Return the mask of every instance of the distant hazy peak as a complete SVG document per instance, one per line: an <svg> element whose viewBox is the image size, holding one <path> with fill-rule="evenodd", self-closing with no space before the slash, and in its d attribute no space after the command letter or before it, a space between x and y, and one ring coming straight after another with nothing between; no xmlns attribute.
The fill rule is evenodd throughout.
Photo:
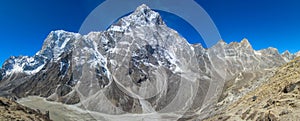
<svg viewBox="0 0 300 121"><path fill-rule="evenodd" d="M247 38L243 38L245 39L242 39L240 43L244 45L250 45L250 43Z"/></svg>
<svg viewBox="0 0 300 121"><path fill-rule="evenodd" d="M283 52L282 55L291 55L291 53L287 50Z"/></svg>
<svg viewBox="0 0 300 121"><path fill-rule="evenodd" d="M216 47L218 46L222 46L223 47L227 45L227 43L223 40L219 40L213 47L217 46Z"/></svg>
<svg viewBox="0 0 300 121"><path fill-rule="evenodd" d="M299 51L294 54L294 55L298 57L299 55L300 57L300 51Z"/></svg>

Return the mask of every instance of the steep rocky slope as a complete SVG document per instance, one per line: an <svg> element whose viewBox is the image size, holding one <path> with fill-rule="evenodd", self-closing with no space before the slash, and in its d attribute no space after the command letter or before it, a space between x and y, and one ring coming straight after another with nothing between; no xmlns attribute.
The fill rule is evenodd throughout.
<svg viewBox="0 0 300 121"><path fill-rule="evenodd" d="M300 119L299 115L300 111L300 95L299 97L300 91L300 59L299 57L294 60L284 65L277 69L273 76L268 79L262 86L260 86L249 93L248 93L241 98L230 106L224 111L221 114L207 120L263 120L282 121L286 120L295 121Z"/></svg>
<svg viewBox="0 0 300 121"><path fill-rule="evenodd" d="M9 100L5 98L0 97L0 120L3 121L51 121L49 117L49 114L43 114L40 112L29 108L21 105L13 101Z"/></svg>
<svg viewBox="0 0 300 121"><path fill-rule="evenodd" d="M270 69L260 70L249 72L242 72L234 76L233 78L226 81L221 95L218 101L216 108L218 110L222 110L228 108L226 107L233 103L246 94L251 91L259 87L265 82L272 76L273 76L276 69L275 67L274 69Z"/></svg>

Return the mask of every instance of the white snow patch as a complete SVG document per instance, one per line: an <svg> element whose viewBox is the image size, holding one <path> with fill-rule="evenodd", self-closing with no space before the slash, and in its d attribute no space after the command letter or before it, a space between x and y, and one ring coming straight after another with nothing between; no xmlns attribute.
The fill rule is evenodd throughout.
<svg viewBox="0 0 300 121"><path fill-rule="evenodd" d="M66 38L62 44L60 48L61 49L65 48L66 44L70 41L70 38Z"/></svg>
<svg viewBox="0 0 300 121"><path fill-rule="evenodd" d="M259 51L254 51L255 54L261 56L263 54Z"/></svg>
<svg viewBox="0 0 300 121"><path fill-rule="evenodd" d="M38 73L44 66L45 65L42 65L37 68L33 70L29 71L24 71L25 73L30 75Z"/></svg>

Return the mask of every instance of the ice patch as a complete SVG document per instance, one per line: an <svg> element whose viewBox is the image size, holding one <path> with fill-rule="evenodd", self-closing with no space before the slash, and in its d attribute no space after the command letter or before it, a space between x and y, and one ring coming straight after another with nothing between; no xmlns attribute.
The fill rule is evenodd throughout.
<svg viewBox="0 0 300 121"><path fill-rule="evenodd" d="M60 48L61 49L65 48L66 44L69 42L70 38L66 38L62 44Z"/></svg>
<svg viewBox="0 0 300 121"><path fill-rule="evenodd" d="M261 56L263 54L259 51L254 51L255 54Z"/></svg>
<svg viewBox="0 0 300 121"><path fill-rule="evenodd" d="M24 71L25 73L30 75L38 73L40 70L43 70L41 69L45 66L43 65L40 66L33 70L29 71Z"/></svg>

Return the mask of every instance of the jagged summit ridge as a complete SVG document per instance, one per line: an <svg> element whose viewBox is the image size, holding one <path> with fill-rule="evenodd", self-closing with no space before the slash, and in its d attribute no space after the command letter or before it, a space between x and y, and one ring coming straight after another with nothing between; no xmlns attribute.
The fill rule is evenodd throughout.
<svg viewBox="0 0 300 121"><path fill-rule="evenodd" d="M144 5L139 6L132 14L126 17L124 17L124 21L125 20L128 22L135 23L133 24L146 25L165 25L160 15L156 12L150 9L147 5L143 4Z"/></svg>
<svg viewBox="0 0 300 121"><path fill-rule="evenodd" d="M120 19L117 23L111 26L108 30L111 31L118 31L122 32L125 30L129 29L129 27L138 26L147 26L149 25L154 26L161 25L165 25L165 24L162 19L160 15L156 12L150 9L147 5L144 4L140 6L132 13L130 15Z"/></svg>
<svg viewBox="0 0 300 121"><path fill-rule="evenodd" d="M243 47L247 48L251 48L252 50L252 47L248 39L247 38L243 38L245 39L241 39L243 40L240 42Z"/></svg>

